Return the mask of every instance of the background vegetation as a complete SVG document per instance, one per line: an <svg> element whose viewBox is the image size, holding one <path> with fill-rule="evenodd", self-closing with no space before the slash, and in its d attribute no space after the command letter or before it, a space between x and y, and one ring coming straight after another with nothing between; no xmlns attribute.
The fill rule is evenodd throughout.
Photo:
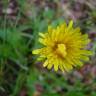
<svg viewBox="0 0 96 96"><path fill-rule="evenodd" d="M96 1L94 0L0 0L0 96L96 96ZM38 32L42 32L46 31L47 27L47 25L51 24L55 26L64 21L68 22L71 19L73 19L75 24L74 26L80 26L82 31L82 33L86 33L88 34L90 39L91 39L91 43L87 46L87 48L92 50L94 55L90 57L90 61L85 63L83 67L78 69L74 69L72 72L64 74L61 72L55 72L52 70L47 70L43 68L41 63L34 60L36 60L34 56L32 55L31 51L36 48L40 47L40 46L37 40L38 38Z"/></svg>

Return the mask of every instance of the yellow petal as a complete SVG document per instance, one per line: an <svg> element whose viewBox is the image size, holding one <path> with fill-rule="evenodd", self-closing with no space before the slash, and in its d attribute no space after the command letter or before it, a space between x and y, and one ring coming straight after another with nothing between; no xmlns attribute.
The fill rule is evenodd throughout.
<svg viewBox="0 0 96 96"><path fill-rule="evenodd" d="M92 51L86 50L82 50L82 54L88 55L92 55Z"/></svg>
<svg viewBox="0 0 96 96"><path fill-rule="evenodd" d="M46 56L41 56L37 58L37 61L43 61L45 57Z"/></svg>
<svg viewBox="0 0 96 96"><path fill-rule="evenodd" d="M79 61L78 60L77 65L79 65L81 67L83 64L83 62Z"/></svg>
<svg viewBox="0 0 96 96"><path fill-rule="evenodd" d="M52 33L51 37L53 41L55 41L56 33L55 28L53 31L52 29Z"/></svg>
<svg viewBox="0 0 96 96"><path fill-rule="evenodd" d="M46 43L44 39L40 38L38 39L40 40L38 40L41 44L46 45Z"/></svg>
<svg viewBox="0 0 96 96"><path fill-rule="evenodd" d="M62 64L60 64L59 67L63 73L65 70Z"/></svg>
<svg viewBox="0 0 96 96"><path fill-rule="evenodd" d="M53 65L51 62L50 62L47 67L49 69L51 69Z"/></svg>
<svg viewBox="0 0 96 96"><path fill-rule="evenodd" d="M68 29L72 28L73 24L73 21L72 20L69 22Z"/></svg>
<svg viewBox="0 0 96 96"><path fill-rule="evenodd" d="M44 34L40 32L39 35L40 36L44 38L46 36Z"/></svg>
<svg viewBox="0 0 96 96"><path fill-rule="evenodd" d="M54 65L54 70L57 71L58 69L59 64L58 60L55 60Z"/></svg>
<svg viewBox="0 0 96 96"><path fill-rule="evenodd" d="M32 53L33 54L39 54L41 50L42 49L35 49L37 50L33 50Z"/></svg>
<svg viewBox="0 0 96 96"><path fill-rule="evenodd" d="M48 29L49 35L52 31L52 28L49 24Z"/></svg>
<svg viewBox="0 0 96 96"><path fill-rule="evenodd" d="M71 70L73 68L72 65L65 60L63 62L63 66L64 68L67 72Z"/></svg>
<svg viewBox="0 0 96 96"><path fill-rule="evenodd" d="M89 61L89 57L85 56L80 56L81 58L81 60L88 61Z"/></svg>
<svg viewBox="0 0 96 96"><path fill-rule="evenodd" d="M49 64L48 60L46 60L43 65L43 67L45 67Z"/></svg>

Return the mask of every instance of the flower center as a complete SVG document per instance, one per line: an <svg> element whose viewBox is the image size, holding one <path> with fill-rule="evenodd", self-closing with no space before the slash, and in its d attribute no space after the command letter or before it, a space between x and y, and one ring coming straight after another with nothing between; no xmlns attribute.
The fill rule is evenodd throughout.
<svg viewBox="0 0 96 96"><path fill-rule="evenodd" d="M67 54L66 49L66 48L65 44L58 44L57 47L56 52L59 56L64 58Z"/></svg>

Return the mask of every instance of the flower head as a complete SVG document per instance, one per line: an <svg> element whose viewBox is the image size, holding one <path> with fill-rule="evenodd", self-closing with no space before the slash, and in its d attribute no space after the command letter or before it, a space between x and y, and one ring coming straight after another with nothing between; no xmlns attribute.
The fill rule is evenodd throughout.
<svg viewBox="0 0 96 96"><path fill-rule="evenodd" d="M80 66L83 64L82 61L87 61L89 60L88 55L91 55L91 51L90 51L86 49L85 48L87 44L88 44L90 40L88 39L88 35L86 34L81 34L80 29L80 28L76 27L78 28L73 28L73 21L69 21L71 22L67 25L64 21L64 23L60 25L55 28L54 28L50 26L48 28L48 32L46 33L39 33L40 36L39 41L40 43L44 45L44 47L39 49L33 50L32 53L35 54L39 54L39 56L38 60L44 60L44 62L43 66L49 68L47 69L52 69L50 68L54 67L54 70L57 71L59 69L63 71L63 72L66 71L70 71L73 67Z"/></svg>

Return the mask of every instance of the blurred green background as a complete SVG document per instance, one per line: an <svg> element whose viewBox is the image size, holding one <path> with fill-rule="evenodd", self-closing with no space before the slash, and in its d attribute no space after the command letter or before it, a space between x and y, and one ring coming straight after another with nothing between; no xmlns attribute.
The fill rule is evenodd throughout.
<svg viewBox="0 0 96 96"><path fill-rule="evenodd" d="M96 96L96 0L0 0L0 96ZM81 68L75 69L71 72L65 74L59 71L57 72L52 71L54 70L48 70L42 67L42 65L40 62L36 62L36 56L32 56L32 50L41 46L38 42L38 32L46 32L47 28L48 25L51 24L55 26L65 21L68 23L72 18L74 21L74 26L78 26L81 27L82 33L84 33L88 34L90 39L91 39L91 43L86 47L91 50L92 50L93 54L90 58L90 61L85 63Z"/></svg>

